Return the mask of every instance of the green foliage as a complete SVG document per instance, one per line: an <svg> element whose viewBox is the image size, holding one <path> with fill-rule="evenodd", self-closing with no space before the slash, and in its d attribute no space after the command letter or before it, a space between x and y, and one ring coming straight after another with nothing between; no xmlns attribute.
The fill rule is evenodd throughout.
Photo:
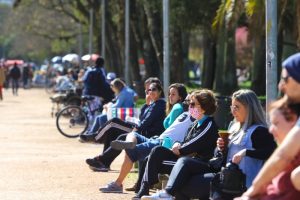
<svg viewBox="0 0 300 200"><path fill-rule="evenodd" d="M251 81L244 81L246 82L242 82L239 84L239 88L244 89L251 89L251 83L252 85Z"/></svg>
<svg viewBox="0 0 300 200"><path fill-rule="evenodd" d="M136 107L139 108L144 104L146 103L144 102L146 102L144 98L139 98L136 103Z"/></svg>

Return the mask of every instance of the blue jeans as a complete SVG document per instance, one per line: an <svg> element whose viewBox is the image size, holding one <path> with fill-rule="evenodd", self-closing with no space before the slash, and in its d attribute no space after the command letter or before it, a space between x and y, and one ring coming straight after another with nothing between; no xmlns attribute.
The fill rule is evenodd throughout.
<svg viewBox="0 0 300 200"><path fill-rule="evenodd" d="M136 132L134 132L135 136L137 140L137 144L135 148L133 149L125 149L126 153L132 162L144 160L149 154L153 148L161 144L159 139L146 138L148 137L143 136Z"/></svg>
<svg viewBox="0 0 300 200"><path fill-rule="evenodd" d="M106 121L107 123L107 115L105 114L101 114L97 116L96 117L91 128L89 129L88 134L92 134L97 132L99 129L100 128L105 124Z"/></svg>

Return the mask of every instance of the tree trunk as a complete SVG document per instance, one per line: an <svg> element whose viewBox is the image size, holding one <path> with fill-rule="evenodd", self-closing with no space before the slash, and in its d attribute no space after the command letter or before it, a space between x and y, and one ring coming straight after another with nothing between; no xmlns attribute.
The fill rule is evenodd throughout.
<svg viewBox="0 0 300 200"><path fill-rule="evenodd" d="M214 88L216 92L222 95L231 95L234 90L236 90L237 86L236 70L235 59L235 28L228 27L226 31L225 24L224 24L221 31L220 30L218 35L219 39L218 41L217 58L217 65L215 78L215 86Z"/></svg>
<svg viewBox="0 0 300 200"><path fill-rule="evenodd" d="M251 81L252 83L251 88L258 96L267 94L266 93L266 89L265 85L266 85L265 79L266 81L265 72L265 59L266 61L265 54L265 36L261 36L258 38L256 38L256 40L254 43L254 54L253 59L254 59L253 63Z"/></svg>
<svg viewBox="0 0 300 200"><path fill-rule="evenodd" d="M123 73L124 63L120 52L121 47L120 47L118 42L117 41L117 33L116 35L117 30L114 28L113 23L109 14L109 12L108 11L108 16L106 19L106 43L106 49L107 55L106 53L107 58L107 62L105 62L109 65L109 69L115 72L119 77L123 75Z"/></svg>
<svg viewBox="0 0 300 200"><path fill-rule="evenodd" d="M203 66L201 71L202 73L202 84L201 84L203 88L205 88L212 89L215 75L216 65L216 43L213 38L211 33L204 31L203 38Z"/></svg>
<svg viewBox="0 0 300 200"><path fill-rule="evenodd" d="M222 80L223 80L223 89L222 94L229 95L231 95L237 88L236 66L235 45L235 28L232 28L227 30L228 31L227 36L228 36L227 39L225 47L225 63Z"/></svg>
<svg viewBox="0 0 300 200"><path fill-rule="evenodd" d="M135 7L131 8L135 12L131 12L131 22L132 34L136 43L136 47L134 49L138 49L139 52L144 60L145 64L145 77L159 77L160 71L158 60L154 49L151 40L147 24L147 21L144 9L142 4L136 3L136 1L134 1L130 4Z"/></svg>
<svg viewBox="0 0 300 200"><path fill-rule="evenodd" d="M174 27L172 45L172 60L170 70L170 80L172 84L172 82L183 83L184 81L184 67L182 39L182 32L180 27Z"/></svg>
<svg viewBox="0 0 300 200"><path fill-rule="evenodd" d="M145 2L144 0L144 7L147 19L147 22L151 40L152 43L156 53L157 58L158 56L158 62L160 67L161 73L163 70L163 44L162 33L162 29L161 20L162 22L161 12L160 12L156 9L152 9L151 2L146 0Z"/></svg>
<svg viewBox="0 0 300 200"><path fill-rule="evenodd" d="M225 61L225 46L227 35L227 33L225 29L225 25L221 28L220 29L218 34L217 47L216 66L215 74L214 87L213 87L216 92L220 94L222 94L223 90L223 76Z"/></svg>

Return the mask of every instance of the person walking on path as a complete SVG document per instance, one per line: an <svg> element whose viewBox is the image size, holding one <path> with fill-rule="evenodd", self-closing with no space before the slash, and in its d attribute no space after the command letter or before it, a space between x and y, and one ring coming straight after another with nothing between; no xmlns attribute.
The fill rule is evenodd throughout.
<svg viewBox="0 0 300 200"><path fill-rule="evenodd" d="M3 95L2 91L3 85L5 81L5 70L3 65L2 64L1 62L0 65L0 100L3 100Z"/></svg>
<svg viewBox="0 0 300 200"><path fill-rule="evenodd" d="M17 63L14 63L14 67L11 70L9 74L10 78L12 78L12 89L13 95L17 95L16 96L18 95L19 81L19 80L21 76L21 72L18 66L17 67Z"/></svg>

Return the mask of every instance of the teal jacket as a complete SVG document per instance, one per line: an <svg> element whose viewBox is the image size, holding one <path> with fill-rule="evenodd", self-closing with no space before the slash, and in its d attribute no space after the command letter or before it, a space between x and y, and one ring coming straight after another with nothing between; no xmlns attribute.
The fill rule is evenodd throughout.
<svg viewBox="0 0 300 200"><path fill-rule="evenodd" d="M169 114L168 115L164 120L163 124L165 129L166 129L171 126L171 125L179 115L183 113L183 107L181 103L176 103L173 107Z"/></svg>

